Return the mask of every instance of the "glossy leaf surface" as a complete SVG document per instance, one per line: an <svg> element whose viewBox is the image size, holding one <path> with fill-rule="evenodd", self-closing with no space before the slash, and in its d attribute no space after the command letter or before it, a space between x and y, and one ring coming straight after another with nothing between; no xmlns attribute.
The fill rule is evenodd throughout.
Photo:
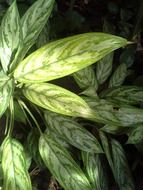
<svg viewBox="0 0 143 190"><path fill-rule="evenodd" d="M84 68L94 63L109 53L121 47L126 45L127 43L126 39L111 35L102 33L87 33L65 38L52 42L44 46L30 55L21 62L17 68L14 74L15 78L19 81L24 83L39 82L48 81L66 76Z"/></svg>
<svg viewBox="0 0 143 190"><path fill-rule="evenodd" d="M86 172L89 180L91 184L93 189L96 190L106 190L104 189L108 190L108 186L107 177L105 170L105 169L102 162L101 163L101 158L99 154L95 154L84 152L82 152L82 157L85 169Z"/></svg>
<svg viewBox="0 0 143 190"><path fill-rule="evenodd" d="M23 92L26 98L37 105L38 105L46 109L62 114L72 116L78 116L87 117L91 114L91 110L88 106L86 102L81 98L75 94L65 89L52 84L46 83L42 83L39 85L40 84L35 84L25 85L24 89L23 87Z"/></svg>
<svg viewBox="0 0 143 190"><path fill-rule="evenodd" d="M120 86L121 86L125 79L127 75L127 68L126 64L122 63L124 64L119 65L118 67L113 74L109 82L109 88Z"/></svg>
<svg viewBox="0 0 143 190"><path fill-rule="evenodd" d="M26 53L31 46L35 43L40 33L47 22L48 19L50 15L53 8L54 2L56 1L52 0L37 0L27 11L23 16L21 20L22 29L24 44L24 53Z"/></svg>
<svg viewBox="0 0 143 190"><path fill-rule="evenodd" d="M118 141L112 139L111 144L112 148L112 152L113 160L114 169L115 175L114 173L115 179L116 181L120 190L135 190L135 187L133 182L132 179L131 175L127 161L124 151L122 147Z"/></svg>
<svg viewBox="0 0 143 190"><path fill-rule="evenodd" d="M51 112L45 112L45 119L47 124L47 128L48 128L56 134L56 133L68 142L77 148L84 151L91 152L99 153L103 152L101 147L99 143L96 138L79 124L75 121L69 117L61 115Z"/></svg>
<svg viewBox="0 0 143 190"><path fill-rule="evenodd" d="M97 80L99 84L102 84L107 80L111 73L112 69L113 57L113 53L111 53L107 55L98 62L96 66L96 74Z"/></svg>
<svg viewBox="0 0 143 190"><path fill-rule="evenodd" d="M122 87L118 87L106 90L107 91L103 91L105 92L101 94L101 97L105 97L109 99L115 100L115 101L124 103L129 104L139 104L143 102L143 88L138 86L120 86Z"/></svg>
<svg viewBox="0 0 143 190"><path fill-rule="evenodd" d="M55 141L50 137L52 136L45 134L47 135L43 135L40 137L39 146L39 150L45 164L50 171L58 181L62 187L66 190L79 190L83 189L86 190L90 190L92 189L87 179L84 174L76 163L72 158L68 152L61 146Z"/></svg>
<svg viewBox="0 0 143 190"><path fill-rule="evenodd" d="M3 18L1 25L0 36L0 55L2 66L5 72L7 72L10 64L14 59L22 44L22 34L21 30L20 19L16 3L16 1L14 1L7 11L4 17Z"/></svg>
<svg viewBox="0 0 143 190"><path fill-rule="evenodd" d="M0 118L6 110L9 104L10 99L12 95L13 89L13 81L10 79L1 71L0 74Z"/></svg>
<svg viewBox="0 0 143 190"><path fill-rule="evenodd" d="M4 141L2 145L2 161L3 177L4 181L3 182L3 189L6 190L32 190L30 178L26 167L26 163L25 158L24 151L22 146L17 140L7 137Z"/></svg>
<svg viewBox="0 0 143 190"><path fill-rule="evenodd" d="M94 70L93 70L92 66L88 66L90 67L87 67L77 72L73 73L73 76L76 82L80 88L84 90L90 87L91 87L95 90L97 90L98 86L97 81Z"/></svg>

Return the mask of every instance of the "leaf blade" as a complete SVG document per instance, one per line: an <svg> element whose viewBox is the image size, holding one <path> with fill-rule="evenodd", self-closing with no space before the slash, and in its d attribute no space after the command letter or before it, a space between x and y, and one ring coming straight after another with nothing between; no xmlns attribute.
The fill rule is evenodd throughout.
<svg viewBox="0 0 143 190"><path fill-rule="evenodd" d="M23 147L22 146L18 141L9 137L7 137L4 141L2 145L2 164L3 174L4 178L3 189L7 190L9 189L13 190L17 189L26 190L32 190L32 188L29 175L26 168L26 164Z"/></svg>
<svg viewBox="0 0 143 190"><path fill-rule="evenodd" d="M14 73L15 78L19 81L25 83L31 83L48 81L66 76L84 68L94 63L109 53L127 44L127 42L125 39L107 34L101 33L87 33L65 38L52 42L36 51L21 62L17 68Z"/></svg>
<svg viewBox="0 0 143 190"><path fill-rule="evenodd" d="M50 136L46 134L41 136L39 142L39 150L45 164L53 175L55 176L59 183L63 186L65 190L79 190L83 189L87 190L91 190L91 187L87 179L81 170L75 162L71 157L68 152L55 142Z"/></svg>

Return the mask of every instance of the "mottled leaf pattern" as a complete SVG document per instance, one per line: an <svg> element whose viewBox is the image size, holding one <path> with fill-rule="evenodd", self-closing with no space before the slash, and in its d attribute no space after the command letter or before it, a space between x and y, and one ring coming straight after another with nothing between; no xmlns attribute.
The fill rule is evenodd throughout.
<svg viewBox="0 0 143 190"><path fill-rule="evenodd" d="M131 128L128 134L128 138L129 136L127 143L130 144L138 144L143 143L143 124L138 125L134 126L132 129Z"/></svg>
<svg viewBox="0 0 143 190"><path fill-rule="evenodd" d="M38 144L40 136L38 129L37 131L37 129L33 129L33 131L32 129L28 135L26 144L27 146L27 148L31 155L33 159L39 167L44 167L44 164L39 152L39 147L38 149L39 143Z"/></svg>
<svg viewBox="0 0 143 190"><path fill-rule="evenodd" d="M0 118L6 110L9 104L10 99L12 95L13 89L13 83L12 79L9 79L1 70L0 75Z"/></svg>
<svg viewBox="0 0 143 190"><path fill-rule="evenodd" d="M23 92L26 98L30 100L32 102L46 109L62 114L72 116L79 116L86 117L90 116L91 112L92 112L85 101L81 98L75 94L67 90L52 84L46 83L41 83L40 85L38 84L33 84L27 85L23 88Z"/></svg>
<svg viewBox="0 0 143 190"><path fill-rule="evenodd" d="M48 81L62 77L71 74L84 68L94 63L102 58L109 53L127 44L127 42L125 39L115 36L107 34L101 33L87 33L65 38L52 42L44 46L30 55L21 62L15 71L14 75L17 80L24 83L39 82Z"/></svg>
<svg viewBox="0 0 143 190"><path fill-rule="evenodd" d="M105 171L105 170L104 166L105 167L102 162L101 159L100 155L98 154L95 155L95 154L84 152L82 152L82 157L85 169L86 174L87 172L88 180L89 180L91 185L92 185L92 189L97 190L106 190L104 189L108 190L109 188L108 189L107 175Z"/></svg>
<svg viewBox="0 0 143 190"><path fill-rule="evenodd" d="M46 23L50 15L53 8L54 2L56 1L52 0L37 0L27 11L24 15L21 20L22 25L22 29L24 44L24 53L26 53L31 46L35 43L39 35Z"/></svg>
<svg viewBox="0 0 143 190"><path fill-rule="evenodd" d="M8 71L10 63L15 59L16 55L17 52L19 51L22 44L22 35L20 23L20 19L16 3L16 1L14 1L8 10L3 18L1 25L0 36L0 56L3 69L6 73Z"/></svg>
<svg viewBox="0 0 143 190"><path fill-rule="evenodd" d="M126 64L122 63L124 64L120 64L115 71L112 76L109 82L109 88L120 86L122 85L127 75L127 68Z"/></svg>
<svg viewBox="0 0 143 190"><path fill-rule="evenodd" d="M90 87L91 87L96 91L98 87L97 81L94 70L93 70L92 66L88 66L90 67L87 67L77 72L73 73L73 76L76 82L79 86L80 88L84 90L89 88Z"/></svg>
<svg viewBox="0 0 143 190"><path fill-rule="evenodd" d="M76 163L72 158L68 152L61 146L54 141L50 136L46 134L45 136L44 134L40 137L39 144L39 150L45 164L50 171L58 181L60 184L64 189L65 190L82 190L80 189L88 190L92 190L92 189L87 179L84 174Z"/></svg>
<svg viewBox="0 0 143 190"><path fill-rule="evenodd" d="M124 126L129 126L141 123L143 122L143 111L142 109L131 106L123 105L119 105L107 100L103 99L97 100L99 99L87 98L87 97L83 99L88 103L88 104L95 112L95 113L96 118L98 115L99 122L100 122L111 125Z"/></svg>
<svg viewBox="0 0 143 190"><path fill-rule="evenodd" d="M118 87L110 89L109 89L105 91L101 94L101 97L105 97L109 99L116 100L114 101L119 102L127 104L136 104L143 103L143 89L142 87L134 86L120 86L122 87Z"/></svg>
<svg viewBox="0 0 143 190"><path fill-rule="evenodd" d="M79 149L84 151L91 152L99 153L103 152L99 143L96 138L79 124L77 122L66 116L61 115L51 112L47 111L49 112L45 112L45 118L47 125L48 128L55 133L56 133L64 139L69 143Z"/></svg>
<svg viewBox="0 0 143 190"><path fill-rule="evenodd" d="M118 141L112 139L111 142L112 152L113 162L115 174L114 174L116 182L117 183L120 190L135 190L135 187L133 182L132 179L131 175L127 161L124 151L122 147Z"/></svg>
<svg viewBox="0 0 143 190"><path fill-rule="evenodd" d="M25 157L23 148L21 144L16 140L9 137L7 137L4 141L2 145L2 161L3 177L4 181L3 182L3 190L32 190L30 179L29 175L27 171Z"/></svg>
<svg viewBox="0 0 143 190"><path fill-rule="evenodd" d="M98 84L102 84L107 80L110 75L112 70L113 54L114 53L111 53L107 55L98 62L96 66L96 75L98 83Z"/></svg>
<svg viewBox="0 0 143 190"><path fill-rule="evenodd" d="M113 125L107 125L109 124L106 125L99 130L103 131L107 133L114 134L121 134L127 131L127 128L119 126Z"/></svg>

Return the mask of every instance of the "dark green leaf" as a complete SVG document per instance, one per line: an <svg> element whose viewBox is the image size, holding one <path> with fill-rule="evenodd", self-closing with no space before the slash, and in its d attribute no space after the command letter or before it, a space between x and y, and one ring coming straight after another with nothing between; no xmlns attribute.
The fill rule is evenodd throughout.
<svg viewBox="0 0 143 190"><path fill-rule="evenodd" d="M108 189L107 175L105 173L105 169L103 163L102 163L100 155L97 154L97 155L91 153L83 152L82 153L82 157L85 169L86 172L91 185L92 185L92 189L97 190L106 190L104 189L108 190L109 188Z"/></svg>
<svg viewBox="0 0 143 190"><path fill-rule="evenodd" d="M39 146L39 150L45 164L50 171L58 181L62 187L66 190L82 190L80 189L88 190L92 190L92 189L87 179L84 174L76 163L72 158L68 152L61 146L54 141L50 136L46 134L47 135L43 135L40 137Z"/></svg>
<svg viewBox="0 0 143 190"><path fill-rule="evenodd" d="M96 67L96 74L97 80L99 84L102 84L107 80L110 75L112 70L113 54L114 53L111 53L107 55L99 61Z"/></svg>
<svg viewBox="0 0 143 190"><path fill-rule="evenodd" d="M117 183L120 190L135 190L135 188L131 175L127 161L124 151L122 147L119 142L116 142L118 141L112 139L111 142L112 149L112 153L114 169L115 175L114 173L116 183Z"/></svg>
<svg viewBox="0 0 143 190"><path fill-rule="evenodd" d="M120 86L122 85L127 75L127 68L126 64L122 63L124 64L120 64L115 71L112 76L109 82L109 88Z"/></svg>
<svg viewBox="0 0 143 190"><path fill-rule="evenodd" d="M45 112L45 118L47 125L48 128L55 133L56 133L64 139L69 143L79 149L88 152L92 152L99 153L103 152L99 143L95 137L74 120L68 117L51 112Z"/></svg>
<svg viewBox="0 0 143 190"><path fill-rule="evenodd" d="M128 134L129 137L127 143L130 144L138 144L143 143L143 124L138 125L134 126L134 128L130 129L129 133Z"/></svg>

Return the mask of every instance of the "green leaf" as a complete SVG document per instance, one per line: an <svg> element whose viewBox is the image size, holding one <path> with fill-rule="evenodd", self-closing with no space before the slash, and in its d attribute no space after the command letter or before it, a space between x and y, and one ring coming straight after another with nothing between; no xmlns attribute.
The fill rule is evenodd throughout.
<svg viewBox="0 0 143 190"><path fill-rule="evenodd" d="M85 169L86 172L90 183L92 187L92 189L97 190L106 190L104 189L108 190L109 188L108 189L107 175L105 174L105 170L104 166L105 167L102 162L101 159L100 155L97 154L97 155L91 153L83 152L82 153L82 157Z"/></svg>
<svg viewBox="0 0 143 190"><path fill-rule="evenodd" d="M26 53L31 46L35 43L40 33L44 27L47 22L48 19L50 15L53 8L54 2L56 1L52 0L37 0L27 11L24 15L21 20L22 25L22 29L24 44L24 49L23 51L25 55Z"/></svg>
<svg viewBox="0 0 143 190"><path fill-rule="evenodd" d="M41 167L44 168L45 166L41 157L41 154L40 156L38 145L40 144L38 143L40 136L39 131L37 129L33 129L29 132L26 143L28 151L37 165L39 166L37 167Z"/></svg>
<svg viewBox="0 0 143 190"><path fill-rule="evenodd" d="M122 85L127 75L127 68L126 64L122 63L124 64L120 64L115 71L112 76L109 82L109 88L120 86Z"/></svg>
<svg viewBox="0 0 143 190"><path fill-rule="evenodd" d="M109 124L106 125L99 130L103 131L107 133L114 134L121 134L126 132L127 130L128 129L120 126L112 125L107 125Z"/></svg>
<svg viewBox="0 0 143 190"><path fill-rule="evenodd" d="M40 106L46 109L62 114L71 116L75 116L90 117L91 113L91 110L84 100L75 94L65 89L52 84L46 83L41 83L40 85L38 84L33 84L25 85L23 89L24 96L28 99L35 104Z"/></svg>
<svg viewBox="0 0 143 190"><path fill-rule="evenodd" d="M134 128L130 129L129 133L128 134L128 138L129 136L127 143L130 144L138 144L143 143L143 124L138 125L134 126Z"/></svg>
<svg viewBox="0 0 143 190"><path fill-rule="evenodd" d="M112 151L113 162L115 174L114 173L116 183L117 183L120 190L135 190L135 188L131 175L127 161L124 151L122 147L119 142L116 142L118 141L112 139L111 141Z"/></svg>
<svg viewBox="0 0 143 190"><path fill-rule="evenodd" d="M103 148L104 151L107 158L109 164L113 173L113 176L115 174L114 169L114 168L111 152L110 145L108 139L105 134L104 132L100 131L99 133L101 141Z"/></svg>
<svg viewBox="0 0 143 190"><path fill-rule="evenodd" d="M111 53L107 55L98 62L96 66L96 75L98 83L99 84L101 85L102 84L107 80L111 73L112 69L113 57L113 53Z"/></svg>
<svg viewBox="0 0 143 190"><path fill-rule="evenodd" d="M41 136L39 142L39 150L45 164L50 171L58 181L62 187L66 190L79 190L83 189L86 190L90 190L92 189L87 179L84 174L76 163L72 158L68 152L61 146L54 141L51 137L51 136L46 134Z"/></svg>
<svg viewBox="0 0 143 190"><path fill-rule="evenodd" d="M72 119L68 117L51 112L48 112L46 111L44 116L47 124L48 129L49 129L54 133L59 135L60 136L69 143L79 149L84 151L89 152L101 153L103 152L101 147L99 143L95 137L92 134L82 127L82 126Z"/></svg>
<svg viewBox="0 0 143 190"><path fill-rule="evenodd" d="M133 106L121 105L116 104L110 101L104 100L106 99L101 99L99 100L87 97L84 99L91 108L95 113L96 114L92 114L94 120L94 116L98 116L99 122L101 122L105 124L121 126L127 127L128 126L132 126L143 122L143 109L137 108Z"/></svg>
<svg viewBox="0 0 143 190"><path fill-rule="evenodd" d="M26 124L26 117L23 112L23 111L17 101L14 101L14 119L19 122L23 122L21 123Z"/></svg>
<svg viewBox="0 0 143 190"><path fill-rule="evenodd" d="M3 69L6 73L8 71L10 63L15 59L22 45L22 34L21 30L19 13L17 7L16 2L15 0L7 11L3 19L1 24L0 37L0 56Z"/></svg>
<svg viewBox="0 0 143 190"><path fill-rule="evenodd" d="M120 86L122 87L118 87L110 89L109 89L105 91L101 94L99 95L103 98L106 98L114 100L119 103L121 102L123 104L136 104L134 105L138 104L143 103L143 87L133 86Z"/></svg>
<svg viewBox="0 0 143 190"><path fill-rule="evenodd" d="M127 44L127 40L123 38L115 36L109 34L99 33L87 33L65 38L52 42L44 46L33 53L26 58L20 63L15 71L14 75L17 80L24 83L31 83L48 81L66 76L82 69L94 63L102 58L106 55L115 50L126 45Z"/></svg>
<svg viewBox="0 0 143 190"><path fill-rule="evenodd" d="M12 95L13 89L13 83L12 79L9 79L1 70L0 75L0 118L6 110L9 104L10 99Z"/></svg>
<svg viewBox="0 0 143 190"><path fill-rule="evenodd" d="M73 73L73 76L76 82L79 86L80 88L84 90L90 87L91 87L96 91L98 87L97 81L94 70L93 70L92 66L88 66L90 67L87 67L77 72Z"/></svg>
<svg viewBox="0 0 143 190"><path fill-rule="evenodd" d="M2 145L2 161L3 177L4 181L3 182L3 189L6 190L19 190L17 189L24 190L32 190L31 183L29 175L27 171L25 157L23 148L21 144L16 140L9 137L7 137L4 141Z"/></svg>

